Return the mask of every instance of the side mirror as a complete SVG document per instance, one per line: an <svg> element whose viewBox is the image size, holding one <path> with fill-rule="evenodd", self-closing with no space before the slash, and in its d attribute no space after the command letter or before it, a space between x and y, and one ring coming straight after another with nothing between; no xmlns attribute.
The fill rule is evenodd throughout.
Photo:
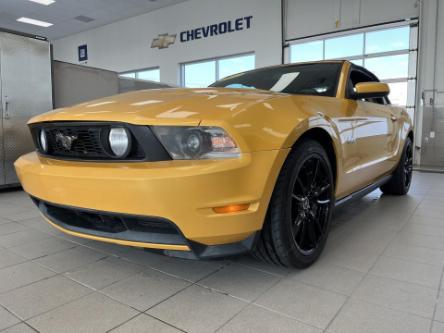
<svg viewBox="0 0 444 333"><path fill-rule="evenodd" d="M388 85L384 83L376 82L362 82L357 84L356 85L354 91L350 97L354 99L375 98L386 97L390 93L390 89Z"/></svg>

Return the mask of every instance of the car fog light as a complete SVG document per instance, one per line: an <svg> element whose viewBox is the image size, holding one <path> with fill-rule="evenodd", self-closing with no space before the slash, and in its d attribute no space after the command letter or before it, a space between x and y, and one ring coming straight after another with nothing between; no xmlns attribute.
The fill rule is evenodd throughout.
<svg viewBox="0 0 444 333"><path fill-rule="evenodd" d="M48 151L48 145L47 136L45 130L42 129L40 132L39 139L40 146L41 150L45 153Z"/></svg>
<svg viewBox="0 0 444 333"><path fill-rule="evenodd" d="M130 145L130 141L129 132L124 128L112 128L109 133L109 141L110 147L112 151L115 156L121 158L125 156L128 153Z"/></svg>

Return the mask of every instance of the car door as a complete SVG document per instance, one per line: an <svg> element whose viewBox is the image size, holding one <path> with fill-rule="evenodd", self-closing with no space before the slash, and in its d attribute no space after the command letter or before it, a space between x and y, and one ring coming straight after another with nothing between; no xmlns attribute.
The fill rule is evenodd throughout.
<svg viewBox="0 0 444 333"><path fill-rule="evenodd" d="M353 183L358 188L363 187L372 183L379 178L390 171L394 163L392 158L395 151L396 143L396 130L395 130L397 119L386 98L371 98L373 99L357 100L349 99L350 109L354 111L350 118L353 120L353 133L355 146L354 161L353 166L348 170L350 178L354 179ZM362 71L352 69L350 73L349 86L348 90L352 89L358 82L368 82L377 81L377 79Z"/></svg>

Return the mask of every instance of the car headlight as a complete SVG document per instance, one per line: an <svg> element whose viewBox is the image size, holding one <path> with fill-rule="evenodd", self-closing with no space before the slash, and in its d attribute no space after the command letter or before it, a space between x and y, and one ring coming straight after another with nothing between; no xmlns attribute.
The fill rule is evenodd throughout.
<svg viewBox="0 0 444 333"><path fill-rule="evenodd" d="M47 136L45 130L41 129L39 135L39 142L41 150L45 153L49 152L48 151L48 143Z"/></svg>
<svg viewBox="0 0 444 333"><path fill-rule="evenodd" d="M109 136L108 136L110 148L115 157L121 158L127 155L129 151L130 145L130 136L128 130L122 127L117 127L115 128L111 128L109 132Z"/></svg>
<svg viewBox="0 0 444 333"><path fill-rule="evenodd" d="M153 126L152 129L159 140L173 159L180 160L230 158L235 158L240 156L240 151L236 143L222 128L216 127L196 127L174 126Z"/></svg>

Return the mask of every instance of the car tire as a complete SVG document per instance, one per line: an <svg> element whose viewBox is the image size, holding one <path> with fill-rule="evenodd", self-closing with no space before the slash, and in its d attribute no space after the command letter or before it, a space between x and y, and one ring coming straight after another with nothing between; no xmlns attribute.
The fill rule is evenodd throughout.
<svg viewBox="0 0 444 333"><path fill-rule="evenodd" d="M413 163L413 144L412 140L408 137L405 142L403 152L400 161L391 178L387 183L380 187L381 191L385 194L396 195L404 195L408 193L411 183L412 179Z"/></svg>
<svg viewBox="0 0 444 333"><path fill-rule="evenodd" d="M306 268L316 261L325 246L330 228L331 218L334 205L334 179L331 164L324 148L316 141L309 139L304 139L293 147L283 166L275 186L270 202L263 228L256 242L253 254L256 258L275 264L287 267Z"/></svg>

